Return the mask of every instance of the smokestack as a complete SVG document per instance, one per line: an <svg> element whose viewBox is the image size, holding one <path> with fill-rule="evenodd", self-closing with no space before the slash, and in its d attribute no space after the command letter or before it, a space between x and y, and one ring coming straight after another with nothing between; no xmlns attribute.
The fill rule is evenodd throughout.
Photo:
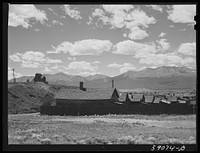
<svg viewBox="0 0 200 153"><path fill-rule="evenodd" d="M83 88L83 82L80 82L80 90L84 89Z"/></svg>
<svg viewBox="0 0 200 153"><path fill-rule="evenodd" d="M112 80L112 88L114 88L114 80Z"/></svg>
<svg viewBox="0 0 200 153"><path fill-rule="evenodd" d="M85 91L86 91L86 88L83 87L83 82L80 82L80 90Z"/></svg>

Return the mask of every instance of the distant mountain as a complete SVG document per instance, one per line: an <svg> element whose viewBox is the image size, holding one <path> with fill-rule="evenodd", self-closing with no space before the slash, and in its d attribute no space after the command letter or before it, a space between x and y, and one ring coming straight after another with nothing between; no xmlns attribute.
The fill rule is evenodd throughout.
<svg viewBox="0 0 200 153"><path fill-rule="evenodd" d="M149 77L153 77L157 78L161 77L178 76L191 76L196 75L196 71L193 69L192 69L185 67L177 67L161 66L163 67L154 68L156 69L148 68L144 69L140 71L128 71L123 74L117 77L127 77L132 79L134 78Z"/></svg>
<svg viewBox="0 0 200 153"><path fill-rule="evenodd" d="M147 68L140 71L128 71L124 73L114 77L110 77L105 75L99 74L87 76L87 77L68 75L64 73L48 74L42 74L47 77L46 78L49 83L54 84L59 84L71 86L79 86L79 82L82 81L84 82L84 87L100 88L111 87L112 85L112 80L114 80L115 87L119 89L133 89L137 88L156 89L178 89L195 88L196 86L196 70L194 69L189 68L185 67L177 67L163 66L154 69L152 68ZM25 82L28 78L30 81L34 78L29 76L29 77L24 76L22 77L17 79L18 82Z"/></svg>

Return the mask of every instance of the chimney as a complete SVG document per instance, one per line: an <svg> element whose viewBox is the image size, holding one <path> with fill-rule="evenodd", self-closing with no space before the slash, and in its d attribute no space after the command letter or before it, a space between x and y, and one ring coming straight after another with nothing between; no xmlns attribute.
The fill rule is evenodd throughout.
<svg viewBox="0 0 200 153"><path fill-rule="evenodd" d="M114 80L112 80L112 88L114 88Z"/></svg>
<svg viewBox="0 0 200 153"><path fill-rule="evenodd" d="M84 89L83 88L83 82L80 82L80 90Z"/></svg>

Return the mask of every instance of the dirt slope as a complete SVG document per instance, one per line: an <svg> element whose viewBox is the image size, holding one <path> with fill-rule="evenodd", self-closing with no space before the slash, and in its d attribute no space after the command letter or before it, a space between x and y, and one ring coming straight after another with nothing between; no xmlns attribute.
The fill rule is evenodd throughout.
<svg viewBox="0 0 200 153"><path fill-rule="evenodd" d="M25 83L9 84L8 87L8 112L9 114L28 113L38 112L39 110L40 105L42 104L41 99L47 94L54 96L54 92L56 91L56 88L55 88L50 85L45 84L41 82L36 82L38 83Z"/></svg>

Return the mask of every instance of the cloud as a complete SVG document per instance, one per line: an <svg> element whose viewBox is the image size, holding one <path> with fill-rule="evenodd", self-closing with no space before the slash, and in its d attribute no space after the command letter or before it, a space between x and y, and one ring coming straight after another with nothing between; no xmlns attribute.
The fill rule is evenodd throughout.
<svg viewBox="0 0 200 153"><path fill-rule="evenodd" d="M111 68L121 68L123 66L120 64L113 63L111 64L110 64L106 67Z"/></svg>
<svg viewBox="0 0 200 153"><path fill-rule="evenodd" d="M96 66L92 66L92 64L88 62L82 61L76 61L69 63L69 65L67 67L67 69L72 70L81 71L85 71L85 70L93 72L95 72L97 68Z"/></svg>
<svg viewBox="0 0 200 153"><path fill-rule="evenodd" d="M9 56L12 61L15 62L20 62L22 67L33 68L43 67L47 65L59 63L62 63L62 61L57 59L52 59L44 56L46 55L41 52L28 51L24 53L16 53L12 55Z"/></svg>
<svg viewBox="0 0 200 153"><path fill-rule="evenodd" d="M74 57L68 57L68 60L72 60L75 61L77 59Z"/></svg>
<svg viewBox="0 0 200 153"><path fill-rule="evenodd" d="M157 5L146 5L147 7L151 7L153 9L158 11L163 12L163 10L161 6Z"/></svg>
<svg viewBox="0 0 200 153"><path fill-rule="evenodd" d="M161 51L166 51L170 49L170 47L171 47L169 42L167 42L167 39L161 39L157 41L156 42L161 46L158 46L158 49Z"/></svg>
<svg viewBox="0 0 200 153"><path fill-rule="evenodd" d="M167 34L162 32L161 32L159 36L159 37L163 37Z"/></svg>
<svg viewBox="0 0 200 153"><path fill-rule="evenodd" d="M100 61L94 61L93 64L100 64Z"/></svg>
<svg viewBox="0 0 200 153"><path fill-rule="evenodd" d="M71 53L69 54L73 56L84 55L99 55L104 52L108 52L110 51L112 47L112 43L108 40L103 40L91 39L87 39L85 40L77 41L73 43L69 42L64 42L59 45L55 48L56 47L52 47L55 49L52 51L47 51L47 53L62 53L60 52L67 53Z"/></svg>
<svg viewBox="0 0 200 153"><path fill-rule="evenodd" d="M11 67L8 67L8 80L14 79L13 78L13 71ZM17 73L16 70L14 72L15 78L20 78L18 77L24 76L20 73Z"/></svg>
<svg viewBox="0 0 200 153"><path fill-rule="evenodd" d="M170 49L170 45L167 41L166 39L162 39L158 41L157 40L157 45L154 43L139 43L129 40L123 41L116 44L114 52L112 53L132 56L133 58L138 59L140 64L145 64L153 66L173 65L186 66L195 66L195 59L191 57L187 57L185 58L180 56L178 53L181 53L185 55L195 55L195 50L194 52L195 45L193 44L183 44L177 49L178 51L173 53L171 52L164 52L162 51L167 51ZM121 65L114 63L108 66L108 67L117 68L121 68Z"/></svg>
<svg viewBox="0 0 200 153"><path fill-rule="evenodd" d="M196 6L194 5L173 5L169 11L168 12L168 19L174 22L175 23L190 23L194 24L195 22L194 17L196 14Z"/></svg>
<svg viewBox="0 0 200 153"><path fill-rule="evenodd" d="M194 65L195 63L195 59L194 59L190 57L182 58L176 54L174 53L167 53L165 54L149 54L148 56L140 58L139 61L139 63L144 64L157 66L172 65L177 65L181 66Z"/></svg>
<svg viewBox="0 0 200 153"><path fill-rule="evenodd" d="M196 56L196 43L192 42L194 43L184 43L179 46L178 51L180 53L184 55L192 56Z"/></svg>
<svg viewBox="0 0 200 153"><path fill-rule="evenodd" d="M70 5L64 5L60 8L64 10L67 15L74 19L82 19L81 14L80 16L80 11L76 10L76 8L74 9L72 9Z"/></svg>
<svg viewBox="0 0 200 153"><path fill-rule="evenodd" d="M127 32L128 29L128 33L125 32L125 33L122 35L126 37L127 36L131 39L136 40L143 39L146 37L148 37L148 35L145 30L151 24L157 23L156 22L156 20L151 16L152 17L147 16L145 12L142 10L138 8L134 8L133 5L102 5L102 9L98 8L95 9L90 18L90 21L87 23L89 24L93 23L92 20L97 18L98 19L97 22L99 22L101 21L103 25L108 25L112 28L126 29Z"/></svg>
<svg viewBox="0 0 200 153"><path fill-rule="evenodd" d="M8 26L17 27L17 26L21 26L25 28L31 27L30 20L35 19L33 20L38 21L42 24L44 24L46 19L47 20L48 20L45 12L38 9L33 5L29 5L13 4L9 4L9 13Z"/></svg>
<svg viewBox="0 0 200 153"><path fill-rule="evenodd" d="M110 64L106 67L111 68L119 68L120 72L120 73L124 73L130 70L136 70L136 68L130 63L116 64L118 63L114 63Z"/></svg>
<svg viewBox="0 0 200 153"><path fill-rule="evenodd" d="M147 31L142 30L138 27L134 27L130 28L131 31L128 35L129 38L133 40L137 40L144 39L144 38L150 36L145 32Z"/></svg>
<svg viewBox="0 0 200 153"><path fill-rule="evenodd" d="M52 24L55 25L61 25L62 27L63 24L57 20L52 20Z"/></svg>
<svg viewBox="0 0 200 153"><path fill-rule="evenodd" d="M138 56L142 56L142 54L148 54L157 52L156 47L154 44L148 44L140 43L133 41L129 40L125 40L125 41L120 42L115 45L116 50L114 51L113 52L113 53L118 54L129 55Z"/></svg>

